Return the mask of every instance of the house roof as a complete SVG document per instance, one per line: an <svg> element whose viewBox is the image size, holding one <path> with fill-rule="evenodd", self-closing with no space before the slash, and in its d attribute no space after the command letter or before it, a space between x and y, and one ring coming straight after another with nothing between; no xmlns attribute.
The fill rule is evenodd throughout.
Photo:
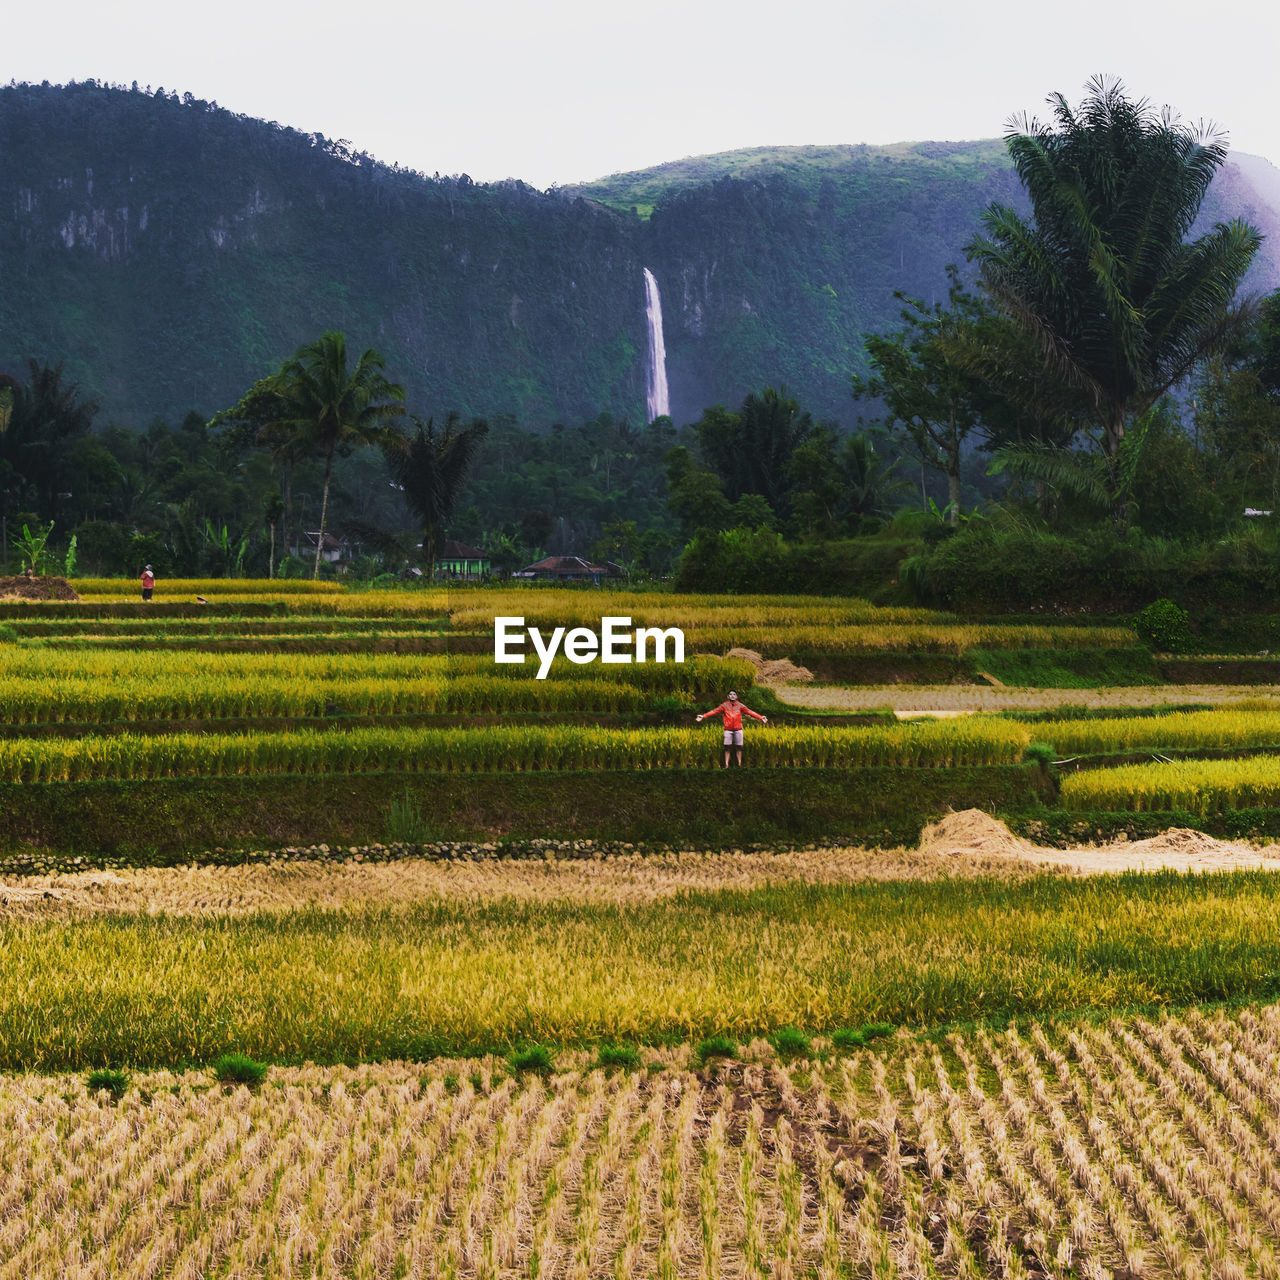
<svg viewBox="0 0 1280 1280"><path fill-rule="evenodd" d="M324 537L323 545L325 549L337 550L341 550L345 548L346 544L336 538L330 532L326 531ZM309 539L313 545L319 540L319 530L304 531L305 537Z"/></svg>
<svg viewBox="0 0 1280 1280"><path fill-rule="evenodd" d="M437 559L455 559L482 560L490 558L485 552L468 544L454 540L447 540L442 544Z"/></svg>
<svg viewBox="0 0 1280 1280"><path fill-rule="evenodd" d="M525 567L524 573L544 572L551 573L603 574L607 571L602 567L576 556L553 556Z"/></svg>

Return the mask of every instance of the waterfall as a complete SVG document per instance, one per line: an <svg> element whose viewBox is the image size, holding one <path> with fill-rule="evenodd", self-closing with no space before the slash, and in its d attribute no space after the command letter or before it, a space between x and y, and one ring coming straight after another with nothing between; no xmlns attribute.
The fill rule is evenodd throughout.
<svg viewBox="0 0 1280 1280"><path fill-rule="evenodd" d="M660 295L656 279L648 268L644 268L648 338L647 410L649 422L670 413L666 366L666 360Z"/></svg>

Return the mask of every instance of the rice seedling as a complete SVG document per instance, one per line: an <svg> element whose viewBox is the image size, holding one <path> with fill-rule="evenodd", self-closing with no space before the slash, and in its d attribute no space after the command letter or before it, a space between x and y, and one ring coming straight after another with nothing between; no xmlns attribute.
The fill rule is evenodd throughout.
<svg viewBox="0 0 1280 1280"><path fill-rule="evenodd" d="M127 1092L130 1082L127 1072L116 1069L98 1069L88 1073L86 1087L90 1092L105 1091L118 1101Z"/></svg>
<svg viewBox="0 0 1280 1280"><path fill-rule="evenodd" d="M212 1064L211 1069L218 1082L222 1084L242 1084L252 1088L260 1086L266 1078L270 1069L269 1065L259 1062L244 1054L233 1053L219 1056Z"/></svg>
<svg viewBox="0 0 1280 1280"><path fill-rule="evenodd" d="M544 1045L535 1045L513 1052L510 1058L512 1069L519 1074L548 1074L553 1070L554 1064L550 1050Z"/></svg>
<svg viewBox="0 0 1280 1280"><path fill-rule="evenodd" d="M773 1175L781 1203L782 1221L773 1242L774 1273L786 1276L794 1275L803 1254L802 1234L804 1210L803 1182L796 1159L794 1133L789 1118L781 1116L773 1133Z"/></svg>
<svg viewBox="0 0 1280 1280"><path fill-rule="evenodd" d="M608 1071L618 1070L630 1072L639 1071L642 1065L641 1055L634 1046L614 1043L602 1043L597 1048L596 1064L602 1069Z"/></svg>
<svg viewBox="0 0 1280 1280"><path fill-rule="evenodd" d="M580 1176L575 1228L575 1245L568 1273L583 1280L593 1274L593 1265L615 1247L615 1223L610 1220L610 1209L619 1186L622 1167L638 1129L643 1124L641 1081L633 1076L617 1090L594 1147L587 1155Z"/></svg>
<svg viewBox="0 0 1280 1280"><path fill-rule="evenodd" d="M665 1138L659 1172L658 1195L659 1210L657 1260L656 1273L660 1280L677 1280L684 1241L689 1232L682 1211L686 1179L694 1156L695 1121L698 1109L698 1092L693 1089L682 1090L679 1106L672 1117Z"/></svg>
<svg viewBox="0 0 1280 1280"><path fill-rule="evenodd" d="M730 1037L723 1035L716 1035L704 1039L698 1042L696 1049L697 1058L705 1062L717 1058L734 1058L738 1052L738 1047Z"/></svg>
<svg viewBox="0 0 1280 1280"><path fill-rule="evenodd" d="M831 1039L836 1048L847 1049L862 1048L874 1040L888 1035L892 1035L895 1029L890 1023L871 1023L859 1028L838 1028L831 1033Z"/></svg>
<svg viewBox="0 0 1280 1280"><path fill-rule="evenodd" d="M625 1173L620 1166L620 1219L616 1233L616 1249L612 1271L614 1280L624 1280L640 1274L647 1205L651 1189L656 1186L659 1154L658 1140L667 1103L665 1092L661 1087L654 1087L649 1095L647 1104L634 1131Z"/></svg>
<svg viewBox="0 0 1280 1280"><path fill-rule="evenodd" d="M810 1055L812 1045L809 1036L799 1028L792 1026L781 1027L768 1040L780 1058L787 1059Z"/></svg>
<svg viewBox="0 0 1280 1280"><path fill-rule="evenodd" d="M546 1173L540 1196L541 1205L536 1221L531 1223L532 1243L527 1262L527 1273L532 1277L556 1273L564 1269L560 1264L564 1253L562 1219L568 1217L571 1205L570 1192L576 1184L591 1143L591 1138L608 1106L608 1097L602 1076L594 1075L588 1081L586 1094L579 1101L562 1144L556 1151L554 1162Z"/></svg>

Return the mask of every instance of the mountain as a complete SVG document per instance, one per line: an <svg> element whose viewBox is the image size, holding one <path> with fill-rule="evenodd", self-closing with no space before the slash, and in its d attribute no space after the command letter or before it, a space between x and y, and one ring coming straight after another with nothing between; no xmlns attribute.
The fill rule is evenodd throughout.
<svg viewBox="0 0 1280 1280"><path fill-rule="evenodd" d="M853 420L848 375L861 367L864 334L898 326L895 289L933 300L990 200L1023 203L1001 142L758 149L686 160L573 188L540 192L519 182L484 185L389 167L315 134L253 120L191 98L89 84L0 88L0 368L21 372L28 357L58 361L112 420L131 425L217 411L325 328L343 328L352 347L377 346L417 414L509 414L526 426L585 421L604 412L635 423L644 419L647 339L643 268L651 268L661 288L673 418L689 422L711 403L737 403L747 391L782 383L817 415ZM1247 286L1257 293L1280 287L1280 173L1257 157L1232 157L1206 200L1201 222L1243 214L1269 235Z"/></svg>
<svg viewBox="0 0 1280 1280"><path fill-rule="evenodd" d="M352 348L377 347L388 359L390 375L406 385L413 412L514 413L529 421L591 417L604 410L639 418L644 399L645 300L636 237L628 219L577 198L538 192L516 181L485 188L463 177L434 179L378 164L322 137L239 116L199 101L79 84L66 87L13 86L0 90L0 369L32 356L57 361L121 423L144 424L157 414L176 421L194 406L206 415L235 401L250 384L327 328L342 328Z"/></svg>
<svg viewBox="0 0 1280 1280"><path fill-rule="evenodd" d="M895 289L928 302L946 299L946 265L964 263L963 247L979 228L981 213L994 200L1027 212L1028 203L1000 140L959 143L930 142L892 146L768 148L689 159L638 173L617 175L574 190L647 219L645 257L661 283L672 404L696 410L717 400L735 403L739 392L782 380L816 411L849 420L848 373L862 369L863 334L901 327ZM1267 236L1243 287L1247 293L1266 293L1280 287L1280 172L1259 157L1242 156L1222 166L1203 204L1193 235L1238 215L1247 218Z"/></svg>

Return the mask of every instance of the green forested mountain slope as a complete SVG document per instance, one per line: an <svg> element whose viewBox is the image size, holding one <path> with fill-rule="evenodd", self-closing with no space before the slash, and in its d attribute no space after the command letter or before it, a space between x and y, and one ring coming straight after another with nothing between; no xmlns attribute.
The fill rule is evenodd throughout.
<svg viewBox="0 0 1280 1280"><path fill-rule="evenodd" d="M541 194L518 183L484 188L464 178L431 180L350 155L325 140L195 103L79 84L68 88L11 87L0 91L0 369L31 356L66 361L67 370L119 420L142 424L158 413L174 420L193 407L207 413L234 401L250 383L325 329L343 328L353 349L374 345L387 356L390 375L406 384L414 411L512 412L526 419L585 418L605 409L637 417L644 403L642 273L629 220L567 196Z"/></svg>
<svg viewBox="0 0 1280 1280"><path fill-rule="evenodd" d="M960 143L928 142L890 146L765 148L692 158L574 188L612 207L647 216L645 257L662 285L672 404L703 405L770 382L784 382L818 412L849 419L848 374L861 366L862 334L901 327L895 289L930 302L946 298L945 266L964 262L963 250L992 199L1025 209L1025 199L1000 140ZM1267 236L1244 287L1261 294L1280 287L1280 171L1255 156L1224 166L1205 201L1194 235L1221 219L1245 216Z"/></svg>
<svg viewBox="0 0 1280 1280"><path fill-rule="evenodd" d="M946 263L958 261L988 201L1021 199L1000 142L906 144L894 147L768 148L689 160L545 194L516 182L482 186L462 178L431 178L379 164L317 136L235 115L207 103L86 85L0 88L0 369L20 369L28 356L58 362L118 421L134 424L216 411L324 328L343 328L352 347L377 346L418 413L510 414L527 426L582 422L604 411L638 424L645 416L644 266L654 271L662 290L673 417L687 422L712 402L736 403L749 390L780 382L817 414L852 420L848 375L861 367L863 334L897 325L896 288L926 299L942 295ZM1268 165L1254 160L1252 174L1228 165L1206 206L1205 219L1242 213L1271 234L1249 285L1259 291L1280 286L1280 218L1265 188Z"/></svg>

